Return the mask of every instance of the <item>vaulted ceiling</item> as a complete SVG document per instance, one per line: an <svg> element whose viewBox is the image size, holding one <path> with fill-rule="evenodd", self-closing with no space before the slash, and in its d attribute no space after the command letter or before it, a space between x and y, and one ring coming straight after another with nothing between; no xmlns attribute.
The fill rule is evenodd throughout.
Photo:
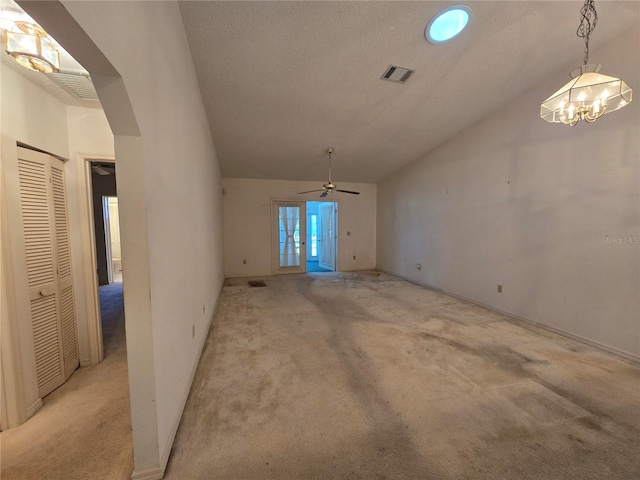
<svg viewBox="0 0 640 480"><path fill-rule="evenodd" d="M582 64L584 44L575 34L583 1L466 1L472 12L470 24L456 40L438 46L427 41L423 31L433 15L456 2L422 1L179 1L186 33L223 175L229 177L316 180L326 180L327 147L334 147L334 181L378 182L404 165L414 161L469 126L512 101L551 76L558 77L558 89L569 77L569 71ZM591 51L640 22L640 1L596 1L599 21L591 39ZM391 64L416 70L404 85L379 79ZM21 68L11 60L10 67L52 91L61 88L45 84L56 80ZM604 63L603 74L617 75L605 68L607 59L591 56L592 63ZM13 0L0 0L4 12L16 7ZM59 92L62 101L76 105L67 92ZM537 122L538 110L532 109L531 118Z"/></svg>
<svg viewBox="0 0 640 480"><path fill-rule="evenodd" d="M309 1L196 1L179 3L213 136L224 176L311 180L323 179L326 174L326 147L334 147L334 178L339 181L377 182L404 165L416 159L464 129L563 69L569 71L582 64L584 44L575 34L580 18L581 1L467 1L473 12L469 27L457 39L442 45L429 44L424 36L425 26L435 14L453 2ZM591 40L592 50L640 21L640 2L622 2L596 1L599 22ZM379 79L390 64L415 69L415 73L404 85ZM606 67L606 59L592 58ZM533 109L531 115L534 120L539 112Z"/></svg>

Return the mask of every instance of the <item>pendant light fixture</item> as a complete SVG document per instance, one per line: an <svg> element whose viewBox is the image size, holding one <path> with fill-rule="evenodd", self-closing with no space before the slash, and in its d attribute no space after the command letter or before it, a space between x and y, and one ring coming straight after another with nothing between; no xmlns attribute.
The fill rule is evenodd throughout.
<svg viewBox="0 0 640 480"><path fill-rule="evenodd" d="M7 53L15 58L18 63L26 68L44 73L59 72L60 67L59 58L59 53L50 38L42 28L33 23L19 21L14 23L18 30L14 31L4 30L4 48Z"/></svg>
<svg viewBox="0 0 640 480"><path fill-rule="evenodd" d="M595 28L598 18L593 0L585 0L585 4L581 10L581 20L575 35L585 39L585 54L583 66L571 72L572 80L542 103L540 111L541 118L549 122L575 126L581 119L591 124L603 115L620 109L632 101L632 89L621 79L603 75L599 73L601 65L597 64L588 64L589 54L589 37Z"/></svg>

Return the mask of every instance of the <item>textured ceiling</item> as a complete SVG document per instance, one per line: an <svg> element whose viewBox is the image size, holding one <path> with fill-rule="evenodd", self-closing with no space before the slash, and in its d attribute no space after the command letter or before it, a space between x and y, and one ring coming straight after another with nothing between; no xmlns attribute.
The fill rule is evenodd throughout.
<svg viewBox="0 0 640 480"><path fill-rule="evenodd" d="M213 136L224 176L309 180L323 179L326 174L326 147L334 146L334 176L337 181L376 182L417 158L563 68L581 66L584 44L575 35L582 1L468 1L473 11L470 25L456 41L434 46L424 39L424 28L432 16L453 2L316 2L312 1L294 2L193 1L179 3ZM600 20L590 42L593 49L640 21L640 2L601 2L596 2ZM390 63L417 70L405 85L379 80Z"/></svg>

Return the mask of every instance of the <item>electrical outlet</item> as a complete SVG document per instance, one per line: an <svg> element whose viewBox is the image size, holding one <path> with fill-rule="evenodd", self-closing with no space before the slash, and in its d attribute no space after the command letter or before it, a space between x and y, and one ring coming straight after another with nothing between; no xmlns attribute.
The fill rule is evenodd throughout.
<svg viewBox="0 0 640 480"><path fill-rule="evenodd" d="M498 293L502 293L503 291L503 286L499 284L497 286L497 291Z"/></svg>

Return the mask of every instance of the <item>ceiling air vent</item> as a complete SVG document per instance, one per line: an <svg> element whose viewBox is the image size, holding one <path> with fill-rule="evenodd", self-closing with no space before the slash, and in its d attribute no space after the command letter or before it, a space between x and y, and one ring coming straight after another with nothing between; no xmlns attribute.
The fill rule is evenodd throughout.
<svg viewBox="0 0 640 480"><path fill-rule="evenodd" d="M396 65L390 65L386 70L380 79L401 83L405 83L415 71L404 67L394 66Z"/></svg>
<svg viewBox="0 0 640 480"><path fill-rule="evenodd" d="M83 74L62 72L60 73L53 73L48 75L56 83L70 93L83 100L98 100L98 97L92 82L89 76Z"/></svg>

